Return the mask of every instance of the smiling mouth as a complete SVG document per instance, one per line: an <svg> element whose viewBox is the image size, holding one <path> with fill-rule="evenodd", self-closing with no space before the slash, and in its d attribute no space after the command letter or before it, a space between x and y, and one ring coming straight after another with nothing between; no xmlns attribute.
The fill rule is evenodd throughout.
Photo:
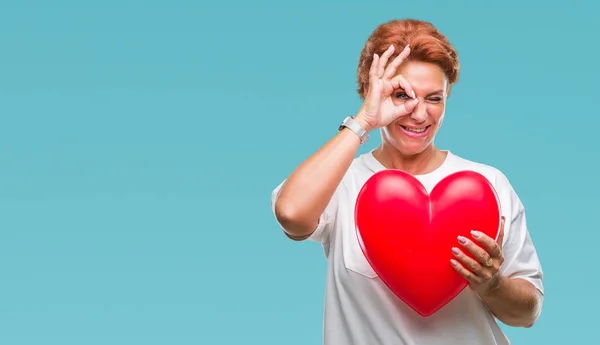
<svg viewBox="0 0 600 345"><path fill-rule="evenodd" d="M401 125L400 125L404 130L419 134L424 132L431 126L427 126L418 128L411 128Z"/></svg>
<svg viewBox="0 0 600 345"><path fill-rule="evenodd" d="M422 127L408 127L403 125L399 125L405 135L412 138L421 139L427 137L428 131L430 130L431 126L431 125L426 126Z"/></svg>

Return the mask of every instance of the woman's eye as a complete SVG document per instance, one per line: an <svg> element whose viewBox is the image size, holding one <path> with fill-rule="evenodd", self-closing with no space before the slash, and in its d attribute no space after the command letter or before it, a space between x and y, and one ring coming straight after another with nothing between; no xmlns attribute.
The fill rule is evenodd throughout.
<svg viewBox="0 0 600 345"><path fill-rule="evenodd" d="M407 98L409 97L405 94L407 93L401 92L397 93L396 92L396 97L399 98Z"/></svg>
<svg viewBox="0 0 600 345"><path fill-rule="evenodd" d="M433 102L438 102L442 101L442 98L440 97L436 97L428 99Z"/></svg>

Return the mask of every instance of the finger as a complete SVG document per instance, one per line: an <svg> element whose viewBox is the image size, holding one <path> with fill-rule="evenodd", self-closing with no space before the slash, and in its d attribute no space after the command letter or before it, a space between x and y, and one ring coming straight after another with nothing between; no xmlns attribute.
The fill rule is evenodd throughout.
<svg viewBox="0 0 600 345"><path fill-rule="evenodd" d="M468 269L478 277L484 280L491 278L491 273L487 270L478 262L472 258L467 255L455 246L452 250L453 255L458 259L462 266Z"/></svg>
<svg viewBox="0 0 600 345"><path fill-rule="evenodd" d="M389 58L393 53L395 48L393 44L382 54L379 64L377 74L378 77L382 77L384 72L384 69L387 63Z"/></svg>
<svg viewBox="0 0 600 345"><path fill-rule="evenodd" d="M471 233L474 239L483 246L489 256L496 258L501 256L501 250L498 244L495 240L483 233L478 231L473 230Z"/></svg>
<svg viewBox="0 0 600 345"><path fill-rule="evenodd" d="M462 236L458 236L458 241L461 245L463 247L477 259L479 263L488 267L493 263L491 260L490 254L485 250L468 239Z"/></svg>
<svg viewBox="0 0 600 345"><path fill-rule="evenodd" d="M451 259L451 264L454 269L463 277L471 283L480 284L484 281L479 277L475 275L475 274L468 270L459 262L457 260Z"/></svg>
<svg viewBox="0 0 600 345"><path fill-rule="evenodd" d="M372 63L370 69L369 73L370 79L371 82L375 80L377 77L378 79L377 74L379 63L379 56L378 54L374 54Z"/></svg>
<svg viewBox="0 0 600 345"><path fill-rule="evenodd" d="M418 99L412 99L396 106L395 105L396 114L396 118L406 115L411 114L417 105L418 105L419 101Z"/></svg>
<svg viewBox="0 0 600 345"><path fill-rule="evenodd" d="M410 49L408 44L400 53L385 69L385 71L383 77L384 79L388 79L392 78L394 74L395 74L397 69L408 56L410 53Z"/></svg>
<svg viewBox="0 0 600 345"><path fill-rule="evenodd" d="M502 249L503 244L504 232L505 218L503 215L501 218L501 222L500 231L498 237L496 241L500 250Z"/></svg>
<svg viewBox="0 0 600 345"><path fill-rule="evenodd" d="M400 75L399 75L390 80L391 84L394 89L398 89L402 88L406 93L408 95L414 99L416 99L416 96L411 84L408 81L404 76Z"/></svg>

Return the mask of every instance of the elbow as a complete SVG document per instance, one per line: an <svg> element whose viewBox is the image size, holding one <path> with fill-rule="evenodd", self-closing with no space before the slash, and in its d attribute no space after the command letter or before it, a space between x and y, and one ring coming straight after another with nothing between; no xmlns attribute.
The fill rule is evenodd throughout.
<svg viewBox="0 0 600 345"><path fill-rule="evenodd" d="M533 327L535 323L535 319L533 318L522 318L512 317L514 318L510 318L503 320L499 320L501 321L508 326L512 327L529 328Z"/></svg>
<svg viewBox="0 0 600 345"><path fill-rule="evenodd" d="M531 312L529 315L529 316L525 321L521 327L528 328L530 328L534 326L539 317L540 311L536 306Z"/></svg>
<svg viewBox="0 0 600 345"><path fill-rule="evenodd" d="M283 202L278 200L275 204L274 211L276 219L282 226L287 227L291 224L297 223L298 218L297 213L291 206Z"/></svg>
<svg viewBox="0 0 600 345"><path fill-rule="evenodd" d="M539 316L538 308L534 307L524 312L518 314L514 314L506 318L506 320L500 320L507 325L513 327L530 328L534 326Z"/></svg>
<svg viewBox="0 0 600 345"><path fill-rule="evenodd" d="M294 207L284 202L277 201L275 204L274 211L276 219L282 227L290 239L298 241L304 240L310 236L316 227L307 220L305 215Z"/></svg>
<svg viewBox="0 0 600 345"><path fill-rule="evenodd" d="M534 291L535 297L532 299L528 309L527 317L525 321L522 326L522 327L526 328L530 328L534 326L536 322L539 318L541 313L543 300L543 296L537 289L533 289Z"/></svg>
<svg viewBox="0 0 600 345"><path fill-rule="evenodd" d="M536 321L535 317L530 315L529 316L523 319L519 320L515 320L515 324L514 327L530 328L533 327Z"/></svg>
<svg viewBox="0 0 600 345"><path fill-rule="evenodd" d="M518 326L516 327L529 328L533 327L536 321L534 318L529 318L531 319L528 319L523 322Z"/></svg>

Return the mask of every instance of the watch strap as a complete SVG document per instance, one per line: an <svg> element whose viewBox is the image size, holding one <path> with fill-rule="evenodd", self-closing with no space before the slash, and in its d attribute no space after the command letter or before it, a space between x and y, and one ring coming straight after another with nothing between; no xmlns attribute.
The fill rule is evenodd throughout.
<svg viewBox="0 0 600 345"><path fill-rule="evenodd" d="M352 116L347 116L344 120L340 125L338 130L340 131L344 128L347 128L353 132L359 137L361 144L361 145L366 143L367 142L369 138L368 133Z"/></svg>

